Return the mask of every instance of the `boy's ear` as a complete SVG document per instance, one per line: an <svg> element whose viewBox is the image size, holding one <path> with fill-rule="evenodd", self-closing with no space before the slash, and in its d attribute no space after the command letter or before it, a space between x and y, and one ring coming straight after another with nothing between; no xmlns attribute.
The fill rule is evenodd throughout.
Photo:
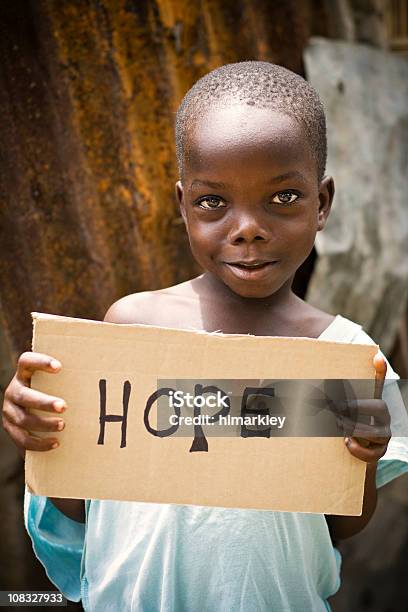
<svg viewBox="0 0 408 612"><path fill-rule="evenodd" d="M183 187L181 181L177 181L176 185L175 183L175 188L176 198L179 205L181 215L183 219L184 223L186 223L186 217L184 201L184 194Z"/></svg>
<svg viewBox="0 0 408 612"><path fill-rule="evenodd" d="M331 176L325 176L322 180L319 186L319 199L318 222L318 226L317 231L321 231L325 225L330 212L334 196L335 190L334 181Z"/></svg>

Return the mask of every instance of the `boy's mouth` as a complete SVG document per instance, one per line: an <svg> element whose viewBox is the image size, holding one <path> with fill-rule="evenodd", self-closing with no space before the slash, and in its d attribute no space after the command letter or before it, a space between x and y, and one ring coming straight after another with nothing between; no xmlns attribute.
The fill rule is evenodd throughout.
<svg viewBox="0 0 408 612"><path fill-rule="evenodd" d="M256 280L260 279L263 275L267 274L272 266L279 262L275 261L253 260L249 260L247 261L225 262L228 267L234 274L234 275L244 279L252 279Z"/></svg>
<svg viewBox="0 0 408 612"><path fill-rule="evenodd" d="M272 263L276 263L274 261L262 260L241 260L243 261L227 262L230 265L241 266L239 267L250 268L258 268L265 265Z"/></svg>

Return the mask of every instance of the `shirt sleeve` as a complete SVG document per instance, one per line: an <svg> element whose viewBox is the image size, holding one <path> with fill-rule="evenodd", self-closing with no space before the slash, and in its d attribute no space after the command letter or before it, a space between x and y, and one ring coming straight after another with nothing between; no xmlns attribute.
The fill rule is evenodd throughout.
<svg viewBox="0 0 408 612"><path fill-rule="evenodd" d="M401 392L397 383L399 377L387 363L390 370L390 375L388 379L388 369L387 372L387 377L384 385L382 397L387 404L391 418L391 430L392 436L385 454L378 462L377 470L376 483L378 488L386 484L401 475L408 472L408 417L407 410Z"/></svg>
<svg viewBox="0 0 408 612"><path fill-rule="evenodd" d="M400 378L384 355L380 349L379 353L383 356L387 364L387 370L384 384L382 397L387 404L390 413L391 421L391 436L386 453L379 461L377 466L376 483L378 489L401 475L408 472L408 418L407 407L404 402L399 386L397 382ZM361 328L353 339L353 343L370 344L376 344L372 338Z"/></svg>
<svg viewBox="0 0 408 612"><path fill-rule="evenodd" d="M81 601L81 566L84 547L85 533L85 525L71 519L58 510L47 497L31 495L26 485L24 500L24 521L26 529L32 541L34 553L44 567L47 575L50 580L63 594L68 599L74 601Z"/></svg>

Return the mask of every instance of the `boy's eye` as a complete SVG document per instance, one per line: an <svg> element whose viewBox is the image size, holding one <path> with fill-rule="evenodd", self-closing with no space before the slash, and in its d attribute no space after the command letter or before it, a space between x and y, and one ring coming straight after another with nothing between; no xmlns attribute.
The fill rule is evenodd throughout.
<svg viewBox="0 0 408 612"><path fill-rule="evenodd" d="M208 210L209 209L217 209L221 208L225 206L225 204L222 199L217 197L211 196L206 196L196 202L196 205L200 206L200 207Z"/></svg>
<svg viewBox="0 0 408 612"><path fill-rule="evenodd" d="M279 204L283 205L287 205L291 204L296 201L299 197L299 195L291 191L281 191L283 192L279 192L273 197L272 201Z"/></svg>

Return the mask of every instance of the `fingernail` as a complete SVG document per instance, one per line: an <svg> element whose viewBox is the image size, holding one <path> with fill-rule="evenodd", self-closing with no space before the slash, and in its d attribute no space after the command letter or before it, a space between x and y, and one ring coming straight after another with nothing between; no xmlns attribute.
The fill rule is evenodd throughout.
<svg viewBox="0 0 408 612"><path fill-rule="evenodd" d="M64 421L59 421L57 424L57 430L61 431L64 427Z"/></svg>
<svg viewBox="0 0 408 612"><path fill-rule="evenodd" d="M58 412L62 412L64 411L66 407L65 403L61 400L57 400L53 403L54 409Z"/></svg>
<svg viewBox="0 0 408 612"><path fill-rule="evenodd" d="M60 367L61 366L60 362L56 361L58 360L52 359L50 363L50 366L54 369L56 369Z"/></svg>
<svg viewBox="0 0 408 612"><path fill-rule="evenodd" d="M60 443L56 442L52 444L51 448L54 449L58 447L60 445L58 444Z"/></svg>

